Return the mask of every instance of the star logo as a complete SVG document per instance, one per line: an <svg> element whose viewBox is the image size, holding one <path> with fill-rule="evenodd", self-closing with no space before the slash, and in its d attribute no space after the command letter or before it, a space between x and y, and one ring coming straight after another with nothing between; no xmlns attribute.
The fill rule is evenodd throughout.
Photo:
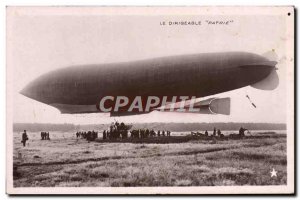
<svg viewBox="0 0 300 200"><path fill-rule="evenodd" d="M273 170L269 173L271 173L271 177L275 177L273 176L277 177L277 172L273 167Z"/></svg>

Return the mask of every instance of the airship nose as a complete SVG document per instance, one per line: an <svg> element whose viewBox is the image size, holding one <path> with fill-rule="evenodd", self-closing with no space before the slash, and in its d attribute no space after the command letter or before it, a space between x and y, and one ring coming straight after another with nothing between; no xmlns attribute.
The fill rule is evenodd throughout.
<svg viewBox="0 0 300 200"><path fill-rule="evenodd" d="M48 104L52 102L57 100L57 98L62 96L59 90L59 88L54 88L53 85L55 85L57 81L58 80L53 78L52 74L46 74L44 75L39 77L34 80L24 87L19 93L27 97L43 103Z"/></svg>
<svg viewBox="0 0 300 200"><path fill-rule="evenodd" d="M35 99L34 97L35 95L34 94L34 90L32 86L28 85L22 89L19 93L25 96L30 98Z"/></svg>
<svg viewBox="0 0 300 200"><path fill-rule="evenodd" d="M42 95L45 90L47 90L47 87L44 87L44 86L40 80L34 80L34 81L25 86L19 93L29 98L45 103L44 100L43 95Z"/></svg>

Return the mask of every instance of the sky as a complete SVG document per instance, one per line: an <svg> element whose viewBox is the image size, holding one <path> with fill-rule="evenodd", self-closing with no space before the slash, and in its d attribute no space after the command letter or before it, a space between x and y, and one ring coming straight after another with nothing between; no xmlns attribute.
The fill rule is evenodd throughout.
<svg viewBox="0 0 300 200"><path fill-rule="evenodd" d="M36 12L38 8L32 10L24 8L21 10L12 10L7 21L7 62L8 76L7 81L10 86L7 91L13 103L13 122L46 123L102 124L112 122L114 119L130 123L155 122L252 122L285 123L287 117L286 106L287 96L286 89L288 85L287 78L287 37L286 24L287 16L285 12L267 15L263 13L252 15L247 14L243 15L229 14L210 15L205 13L168 14L160 13L148 15L141 12L137 14L108 14L99 9L99 12L80 12L74 8L75 12L64 11L57 12L53 9ZM236 51L243 51L261 54L274 50L278 56L277 72L279 76L279 87L272 91L265 91L256 89L249 86L244 88L216 95L213 97L231 97L231 115L207 115L183 113L170 113L154 112L144 115L111 118L108 114L99 113L93 114L61 114L57 109L24 96L19 93L28 83L41 75L52 70L69 66L83 64L96 64L129 61L165 56L213 52ZM201 25L177 26L179 25L165 26L160 25L163 21L167 22L172 21L201 21ZM207 25L206 20L230 21L229 25ZM257 107L255 109L246 97L248 94Z"/></svg>

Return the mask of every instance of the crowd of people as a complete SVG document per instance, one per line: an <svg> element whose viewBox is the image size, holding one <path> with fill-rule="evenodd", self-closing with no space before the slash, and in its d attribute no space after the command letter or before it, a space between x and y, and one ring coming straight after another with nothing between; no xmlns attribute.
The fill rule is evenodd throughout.
<svg viewBox="0 0 300 200"><path fill-rule="evenodd" d="M98 139L98 132L97 132L93 130L92 131L76 132L76 138L81 138L85 139L89 141L94 141L97 137Z"/></svg>
<svg viewBox="0 0 300 200"><path fill-rule="evenodd" d="M121 138L123 139L128 138L128 132L131 127L124 125L126 124L122 122L120 123L116 121L116 122L111 124L109 128L109 130L104 130L103 133L103 139L116 139Z"/></svg>
<svg viewBox="0 0 300 200"><path fill-rule="evenodd" d="M145 138L159 136L157 137L164 136L171 136L171 131L164 131L166 130L160 131L160 129L157 133L152 129L134 129L130 131L128 130L132 127L126 125L122 122L120 123L116 122L111 124L108 130L104 130L103 133L103 140L110 139L116 139L121 138L119 139L132 138Z"/></svg>
<svg viewBox="0 0 300 200"><path fill-rule="evenodd" d="M129 137L132 138L137 138L142 139L152 137L166 137L164 136L170 137L171 135L171 131L167 130L158 130L157 132L152 129L151 130L147 129L134 129L129 132L130 127L125 125L124 123L120 123L116 122L117 123L112 123L112 124L109 129L110 130L104 130L103 133L103 140L110 139L119 139L117 138L124 139ZM82 131L76 132L76 138L81 138L85 139L89 141L93 141L98 138L98 132L93 130L94 131ZM220 138L224 138L224 133L223 135L220 129L218 129L214 128L211 136L214 138L218 137ZM245 131L249 129L241 127L238 134L230 135L228 135L234 137L243 138L245 135ZM26 130L22 133L22 138L21 142L25 148L27 140L29 139ZM50 133L48 132L41 132L41 139L44 140L50 140ZM193 137L194 136L209 136L207 129L204 133L205 134L200 133L196 133L192 132ZM130 132L130 137L129 135Z"/></svg>

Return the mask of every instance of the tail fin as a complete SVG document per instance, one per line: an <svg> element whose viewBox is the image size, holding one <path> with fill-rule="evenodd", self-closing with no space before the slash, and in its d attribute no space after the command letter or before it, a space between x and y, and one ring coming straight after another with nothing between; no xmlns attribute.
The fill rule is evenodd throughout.
<svg viewBox="0 0 300 200"><path fill-rule="evenodd" d="M272 90L276 89L279 84L279 78L275 68L274 68L269 75L270 76L268 76L264 79L256 83L251 85L251 87L253 87L257 89L266 90Z"/></svg>
<svg viewBox="0 0 300 200"><path fill-rule="evenodd" d="M272 69L271 73L264 79L259 82L256 83L252 85L251 86L257 89L266 90L272 90L276 89L279 84L279 79L278 75L276 71L277 70L274 65L274 69ZM274 49L271 51L267 52L262 55L263 56L268 59L268 60L272 62L273 61L275 66L277 64L278 56L275 51Z"/></svg>

